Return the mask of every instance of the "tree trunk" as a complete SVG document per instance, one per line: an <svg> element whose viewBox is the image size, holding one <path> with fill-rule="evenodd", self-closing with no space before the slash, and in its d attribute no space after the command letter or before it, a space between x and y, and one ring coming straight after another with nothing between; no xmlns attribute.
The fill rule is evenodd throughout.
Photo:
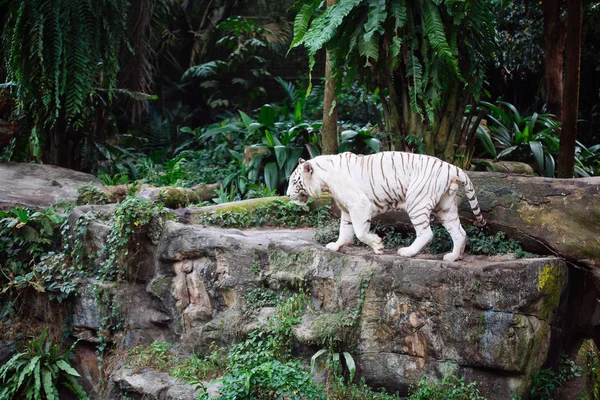
<svg viewBox="0 0 600 400"><path fill-rule="evenodd" d="M322 154L336 154L338 146L338 137L337 114L336 96L335 92L336 84L331 66L329 51L326 52L325 77L324 99L323 108L323 121L321 137L322 141ZM327 0L327 7L333 6L338 0Z"/></svg>
<svg viewBox="0 0 600 400"><path fill-rule="evenodd" d="M544 22L545 56L546 100L546 105L548 112L554 114L559 121L562 117L563 105L563 60L565 33L564 24L561 20L560 0L543 0L542 4L543 8Z"/></svg>
<svg viewBox="0 0 600 400"><path fill-rule="evenodd" d="M574 175L575 144L577 135L577 126L579 95L580 79L581 40L582 18L582 0L568 0L567 31L565 91L564 89L563 108L564 112L562 122L558 160L558 178L572 178Z"/></svg>

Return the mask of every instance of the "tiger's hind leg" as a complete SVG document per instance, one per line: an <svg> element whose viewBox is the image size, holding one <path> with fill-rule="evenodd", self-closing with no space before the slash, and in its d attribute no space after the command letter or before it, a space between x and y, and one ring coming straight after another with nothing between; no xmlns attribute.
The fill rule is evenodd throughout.
<svg viewBox="0 0 600 400"><path fill-rule="evenodd" d="M335 251L337 251L343 246L351 243L353 239L354 234L354 230L352 222L349 213L345 211L341 211L341 215L339 232L339 236L336 242L327 243L326 248Z"/></svg>
<svg viewBox="0 0 600 400"><path fill-rule="evenodd" d="M442 197L435 210L434 213L437 218L450 234L453 242L453 251L443 256L445 261L455 261L462 258L462 255L466 246L466 234L460 223L457 205L455 200L458 189L458 185L453 182L450 187L448 192Z"/></svg>
<svg viewBox="0 0 600 400"><path fill-rule="evenodd" d="M397 253L399 256L412 257L419 253L424 247L430 243L433 238L433 233L430 226L430 218L434 202L430 200L420 206L413 207L413 210L409 209L409 217L414 228L417 236L413 243L408 247L398 249ZM409 201L407 197L407 202Z"/></svg>

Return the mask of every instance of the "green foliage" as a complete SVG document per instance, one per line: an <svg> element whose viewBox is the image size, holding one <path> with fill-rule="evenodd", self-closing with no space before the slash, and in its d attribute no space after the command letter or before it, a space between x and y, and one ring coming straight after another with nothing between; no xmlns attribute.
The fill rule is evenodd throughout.
<svg viewBox="0 0 600 400"><path fill-rule="evenodd" d="M128 196L120 203L115 208L114 214L109 222L111 228L108 234L105 251L106 251L106 258L101 263L97 278L104 280L122 280L128 272L129 265L128 263L139 247L137 244L138 236L144 233L148 233L148 228L153 218L165 213L162 205L155 204L151 201L142 199L135 196Z"/></svg>
<svg viewBox="0 0 600 400"><path fill-rule="evenodd" d="M228 357L228 373L221 378L223 385L218 399L275 399L286 398L309 399L325 399L324 391L314 383L309 373L304 370L300 362L291 358L292 328L301 321L301 312L305 301L303 293L296 293L279 303L275 315L256 331L250 333L248 339L233 346L230 350ZM206 394L202 393L200 398L206 398Z"/></svg>
<svg viewBox="0 0 600 400"><path fill-rule="evenodd" d="M516 161L534 162L536 172L543 176L554 177L555 171L555 157L558 152L560 122L554 120L552 114L539 114L534 112L531 116L522 116L512 104L502 101L497 101L497 105L487 102L480 102L487 112L488 126L492 134L492 138L497 144L499 151L494 157L498 158L509 158Z"/></svg>
<svg viewBox="0 0 600 400"><path fill-rule="evenodd" d="M541 369L532 373L531 378L532 382L529 393L530 397L529 398L533 400L544 400L552 398L555 390L566 382L581 376L583 371L574 361L570 360L566 354L561 353L557 374L552 369L548 368Z"/></svg>
<svg viewBox="0 0 600 400"><path fill-rule="evenodd" d="M265 307L273 307L277 305L278 296L276 292L270 289L257 287L253 288L247 288L244 298L244 307L247 311L251 311L259 309Z"/></svg>
<svg viewBox="0 0 600 400"><path fill-rule="evenodd" d="M106 193L104 192L96 186L91 184L87 184L82 186L77 189L78 195L77 201L77 205L97 205L108 204L110 201Z"/></svg>
<svg viewBox="0 0 600 400"><path fill-rule="evenodd" d="M4 366L0 367L0 398L5 399L58 399L64 396L63 391L65 389L70 392L78 399L87 399L88 397L76 378L80 376L68 361L68 357L75 345L75 342L68 351L63 354L59 352L58 345L46 340L47 334L46 328L37 340L31 340L25 351L15 354Z"/></svg>
<svg viewBox="0 0 600 400"><path fill-rule="evenodd" d="M475 133L470 129L463 129L462 117L452 123L444 116L446 112L462 116L465 110L464 98L478 100L483 91L483 79L488 61L494 48L492 8L488 2L481 0L475 2L396 0L386 2L357 0L340 2L326 8L324 2L312 1L302 3L295 20L294 35L291 47L303 46L308 50L310 71L314 67L316 51L324 48L328 50L338 89L352 85L356 79L371 89L378 87L382 90L382 99L387 131L391 138L390 149L400 148L399 144L410 133L423 138L427 152L452 161L456 155L469 156L469 137ZM438 140L433 137L431 130L438 132Z"/></svg>
<svg viewBox="0 0 600 400"><path fill-rule="evenodd" d="M542 20L543 16L542 5L538 2L514 1L499 0L494 2L494 9L498 26L496 32L498 47L498 52L494 53L494 58L497 66L503 68L514 77L523 79L532 78L534 74L543 72L544 50L544 40Z"/></svg>
<svg viewBox="0 0 600 400"><path fill-rule="evenodd" d="M485 397L481 396L477 387L477 383L473 382L466 384L463 378L457 377L454 372L446 372L441 380L435 380L425 377L422 378L417 385L416 391L407 398L410 400L485 400Z"/></svg>
<svg viewBox="0 0 600 400"><path fill-rule="evenodd" d="M266 35L270 33L252 20L237 16L231 16L216 26L225 34L216 42L216 46L224 46L228 51L225 59L209 61L189 68L182 76L183 80L194 78L200 81L199 85L202 90L211 93L206 100L208 106L212 108L224 108L235 105L243 105L266 93L264 87L260 85L260 79L269 76L267 59L261 56L261 48L267 48L268 42ZM226 93L222 85L222 81L226 81L235 87L236 94ZM235 72L242 69L250 73L243 75Z"/></svg>
<svg viewBox="0 0 600 400"><path fill-rule="evenodd" d="M404 398L397 394L387 394L383 388L378 392L375 391L365 383L364 378L362 378L359 383L345 383L342 379L332 380L328 393L328 399L333 400L398 400Z"/></svg>
<svg viewBox="0 0 600 400"><path fill-rule="evenodd" d="M490 256L501 254L514 254L518 258L532 257L532 254L523 250L519 242L515 240L507 238L505 232L499 232L493 235L489 235L475 227L470 226L465 229L467 236L467 244L466 251L472 254L481 254ZM403 247L409 246L415 239L414 233L407 233L397 230L394 226L374 223L371 229L381 237L386 248ZM436 254L448 252L452 250L453 243L451 238L447 231L442 227L434 224L432 228L434 235L433 240L425 250L431 254ZM339 234L339 229L338 224L334 223L321 225L316 231L314 238L317 243L322 244L326 244L336 240ZM355 238L353 242L354 245L364 245Z"/></svg>
<svg viewBox="0 0 600 400"><path fill-rule="evenodd" d="M172 376L182 381L191 383L213 379L221 375L226 368L227 357L223 350L213 350L208 356L204 357L193 354L188 357L186 357L173 367L169 373Z"/></svg>
<svg viewBox="0 0 600 400"><path fill-rule="evenodd" d="M223 227L229 227L246 228L254 226L269 226L288 227L292 228L310 226L319 226L323 225L330 220L330 206L321 206L317 208L309 208L308 212L304 207L288 200L281 199L278 199L259 206L251 212L247 212L227 211L223 212L199 215L199 223L207 225L213 225Z"/></svg>
<svg viewBox="0 0 600 400"><path fill-rule="evenodd" d="M544 400L551 399L554 391L561 383L555 373L550 368L546 368L532 373L531 377L532 379L532 385L530 389L529 395L532 400Z"/></svg>
<svg viewBox="0 0 600 400"><path fill-rule="evenodd" d="M47 208L44 212L32 209L17 207L5 212L0 212L0 282L3 286L0 290L0 295L31 288L41 292L47 292L50 298L60 302L75 291L75 286L78 280L77 272L69 267L65 256L61 253L54 253L60 246L60 240L59 229L64 220L63 216L56 214L52 208Z"/></svg>
<svg viewBox="0 0 600 400"><path fill-rule="evenodd" d="M117 74L119 70L118 58L120 47L124 40L129 3L125 0L66 2L47 0L29 1L4 1L6 14L2 16L4 29L2 35L6 75L11 84L9 88L15 100L15 118L20 120L24 134L28 136L30 156L39 160L46 133L53 130L62 136L68 131L82 131L84 127L92 128L93 103L98 107L103 103L111 103L117 92Z"/></svg>
<svg viewBox="0 0 600 400"><path fill-rule="evenodd" d="M162 372L168 372L175 366L175 353L173 353L173 343L153 341L149 346L136 346L128 350L128 357L129 355L128 366L130 367L135 371L139 371L141 368L146 367Z"/></svg>

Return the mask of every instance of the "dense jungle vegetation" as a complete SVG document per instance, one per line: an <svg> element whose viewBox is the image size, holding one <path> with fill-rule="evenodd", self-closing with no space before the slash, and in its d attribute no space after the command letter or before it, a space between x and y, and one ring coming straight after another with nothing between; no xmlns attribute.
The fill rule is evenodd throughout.
<svg viewBox="0 0 600 400"><path fill-rule="evenodd" d="M194 205L206 205L282 194L298 159L349 151L366 154L392 149L434 155L463 168L491 168L497 160L527 163L538 176L568 178L600 175L600 2L581 0L531 2L523 0L352 0L324 1L212 0L0 0L0 162L10 161L52 164L94 174L106 185L126 185L131 195L140 184L190 188L202 183L221 183L214 198ZM89 275L106 282L127 280L128 251L135 235L157 218L171 218L169 209L128 195L108 219L110 244L96 270L85 272L81 238L88 232L85 218L70 231L65 219L74 204L58 204L44 211L21 208L0 212L0 337L19 350L10 363L0 367L0 398L59 398L65 390L82 399L86 396L68 359L71 348L45 331L30 333L19 318L19 297L27 290L44 291L57 305L75 294L77 280ZM326 390L311 379L291 353L291 329L305 298L301 291L281 299L260 293L256 301L277 304L277 313L263 329L223 354L218 350L201 357L174 359L163 342L129 351L132 364L156 366L194 384L219 375L224 378L226 398L289 398L299 386L309 398L398 398L352 381L356 368L351 354L331 345L314 356L326 358L331 377ZM251 215L226 214L209 223L224 226L315 226L329 230L329 210L320 207L307 212L285 202ZM480 399L478 389L449 372L440 383L422 379L411 399ZM565 358L560 371L542 370L534 376L531 397L541 399L579 371ZM469 247L480 254L525 253L516 242L469 232ZM106 320L105 332L120 330L118 318ZM93 189L85 194L98 204L108 201ZM258 394L248 394L241 385L251 379ZM390 234L385 239L397 244L407 240ZM107 349L107 340L97 345L100 358ZM441 249L449 239L440 237Z"/></svg>

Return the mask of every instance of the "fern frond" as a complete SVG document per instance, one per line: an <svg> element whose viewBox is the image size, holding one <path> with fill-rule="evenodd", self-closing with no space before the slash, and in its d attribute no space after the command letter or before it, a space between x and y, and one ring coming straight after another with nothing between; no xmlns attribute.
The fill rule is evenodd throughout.
<svg viewBox="0 0 600 400"><path fill-rule="evenodd" d="M188 79L194 77L198 77L203 78L208 77L214 75L218 72L219 68L226 65L225 61L215 60L217 61L212 61L202 64L190 67L182 76L182 80Z"/></svg>
<svg viewBox="0 0 600 400"><path fill-rule="evenodd" d="M408 20L406 4L406 0L391 0L389 8L390 12L389 11L390 17L394 17L394 29L396 33L400 27L401 28L406 24Z"/></svg>
<svg viewBox="0 0 600 400"><path fill-rule="evenodd" d="M318 2L315 1L305 4L304 4L296 16L294 21L293 38L292 42L290 45L290 50L295 47L299 45L302 41L308 29L309 24L310 20L316 11Z"/></svg>
<svg viewBox="0 0 600 400"><path fill-rule="evenodd" d="M371 0L369 3L368 19L364 26L365 32L364 38L365 42L370 42L372 37L375 33L382 34L384 33L383 23L384 23L387 17L386 0Z"/></svg>
<svg viewBox="0 0 600 400"><path fill-rule="evenodd" d="M433 2L433 0L423 0L423 23L425 32L428 40L436 54L444 60L459 78L461 76L458 66L458 61L456 57L453 53L447 41L443 23L437 7Z"/></svg>
<svg viewBox="0 0 600 400"><path fill-rule="evenodd" d="M407 62L406 66L407 70L407 75L412 78L412 84L409 88L409 100L411 111L421 116L422 118L422 110L419 104L419 97L422 96L422 68L421 64L418 59L413 50L410 50L407 55Z"/></svg>

